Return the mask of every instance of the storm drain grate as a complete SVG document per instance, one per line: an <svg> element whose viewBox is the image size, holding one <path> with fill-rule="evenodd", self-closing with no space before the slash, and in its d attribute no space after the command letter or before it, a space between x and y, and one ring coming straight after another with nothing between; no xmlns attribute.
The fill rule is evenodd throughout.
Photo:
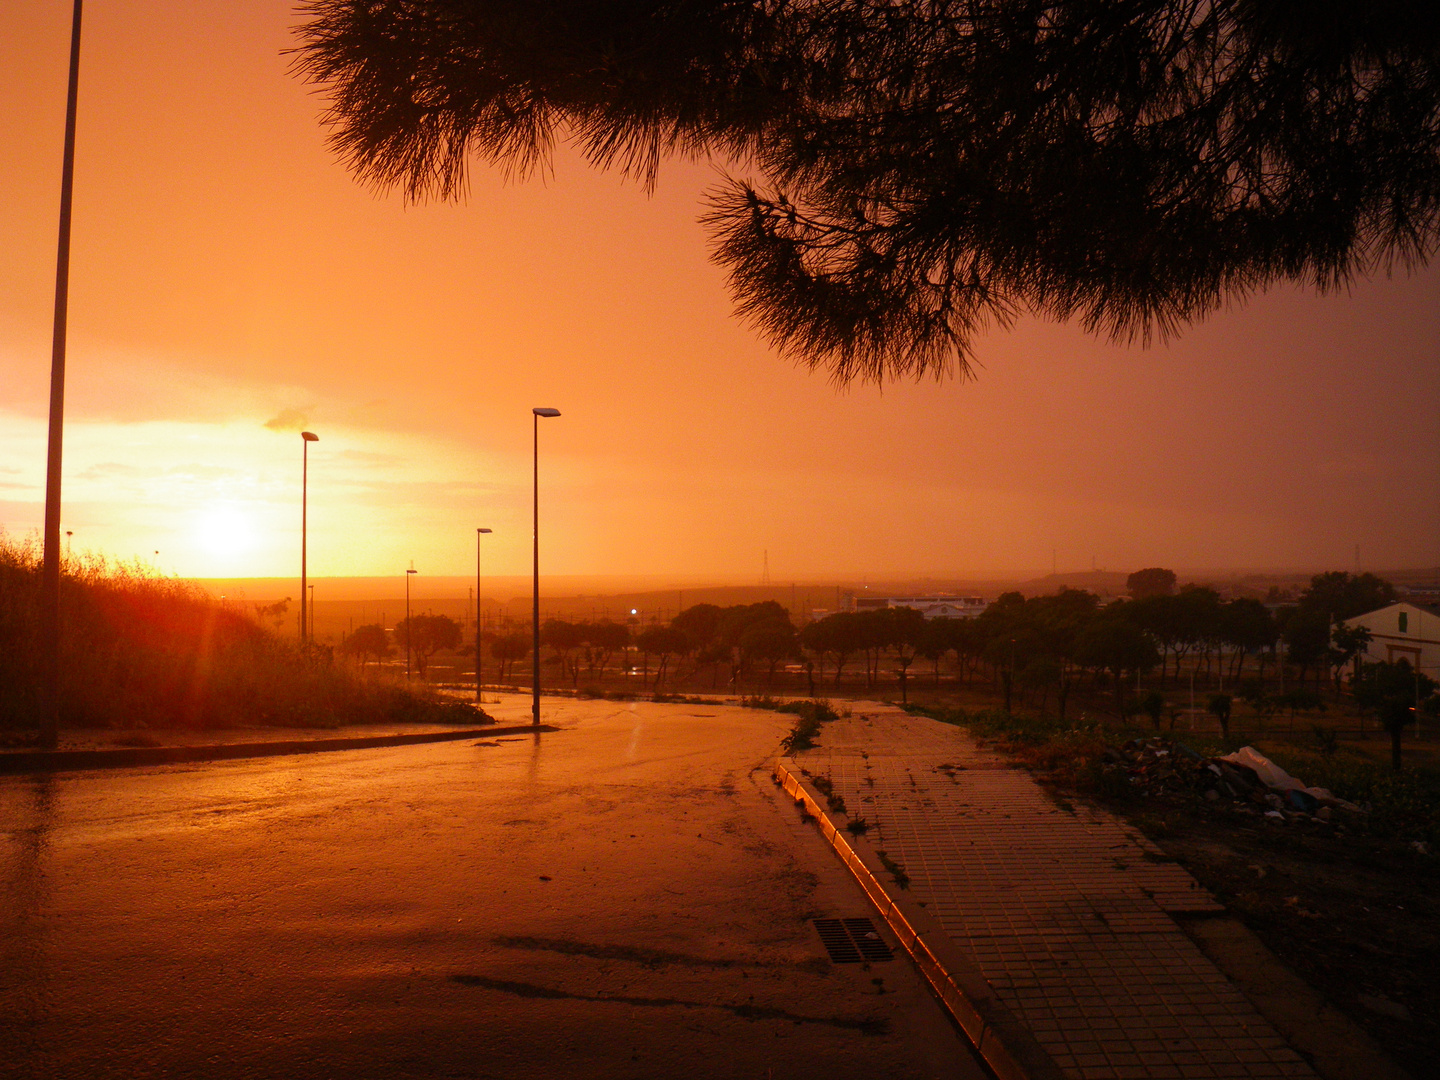
<svg viewBox="0 0 1440 1080"><path fill-rule="evenodd" d="M849 963L889 961L893 959L893 953L868 918L850 918L846 919L815 919L814 925L833 963Z"/></svg>

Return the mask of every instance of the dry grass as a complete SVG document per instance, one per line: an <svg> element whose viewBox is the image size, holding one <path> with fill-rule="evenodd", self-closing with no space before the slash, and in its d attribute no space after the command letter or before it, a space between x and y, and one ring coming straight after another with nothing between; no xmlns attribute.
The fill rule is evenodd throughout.
<svg viewBox="0 0 1440 1080"><path fill-rule="evenodd" d="M447 719L451 709L386 680L364 679L331 662L327 652L309 655L244 616L222 608L194 584L158 575L143 565L120 563L92 555L67 560L62 569L61 600L62 640L60 710L61 726L122 729L254 726L320 726ZM40 555L37 542L0 534L0 687L0 728L31 729L39 727L40 618Z"/></svg>

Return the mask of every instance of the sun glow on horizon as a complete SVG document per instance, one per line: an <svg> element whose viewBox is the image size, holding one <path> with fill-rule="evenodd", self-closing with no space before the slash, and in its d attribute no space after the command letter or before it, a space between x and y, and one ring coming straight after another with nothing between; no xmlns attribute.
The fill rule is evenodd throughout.
<svg viewBox="0 0 1440 1080"><path fill-rule="evenodd" d="M232 559L244 556L254 546L256 530L252 517L234 505L217 505L203 512L197 520L193 535L199 547L220 559Z"/></svg>

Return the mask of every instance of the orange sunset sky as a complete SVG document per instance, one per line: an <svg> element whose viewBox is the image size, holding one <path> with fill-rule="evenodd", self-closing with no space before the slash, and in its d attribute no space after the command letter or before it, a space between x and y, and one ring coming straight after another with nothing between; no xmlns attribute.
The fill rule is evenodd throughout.
<svg viewBox="0 0 1440 1080"><path fill-rule="evenodd" d="M486 568L505 575L529 568L530 406L561 408L540 430L545 567L556 574L640 574L757 581L766 549L774 579L913 574L1000 576L1100 567L1352 569L1356 544L1367 570L1440 564L1440 271L1378 278L1327 298L1286 286L1254 298L1162 347L1114 346L1067 326L1024 320L981 341L976 381L834 388L825 377L793 366L737 320L697 219L714 164L671 162L653 196L558 149L552 173L520 183L477 167L465 204L411 206L358 185L325 147L320 100L288 72L292 4L267 0L88 0L81 76L63 520L77 548L148 559L169 573L226 577L298 573L301 425L321 435L310 456L310 571L315 576L397 574L412 560L426 574L463 574L473 566L475 525L493 527ZM13 536L39 529L42 518L46 397L70 3L17 0L0 6L0 406L0 523Z"/></svg>

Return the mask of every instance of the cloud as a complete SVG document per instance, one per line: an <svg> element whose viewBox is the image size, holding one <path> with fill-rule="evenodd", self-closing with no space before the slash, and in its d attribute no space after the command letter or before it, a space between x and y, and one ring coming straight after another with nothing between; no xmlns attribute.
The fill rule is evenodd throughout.
<svg viewBox="0 0 1440 1080"><path fill-rule="evenodd" d="M265 422L263 426L271 431L298 431L304 428L309 420L306 413L296 409L287 408Z"/></svg>

